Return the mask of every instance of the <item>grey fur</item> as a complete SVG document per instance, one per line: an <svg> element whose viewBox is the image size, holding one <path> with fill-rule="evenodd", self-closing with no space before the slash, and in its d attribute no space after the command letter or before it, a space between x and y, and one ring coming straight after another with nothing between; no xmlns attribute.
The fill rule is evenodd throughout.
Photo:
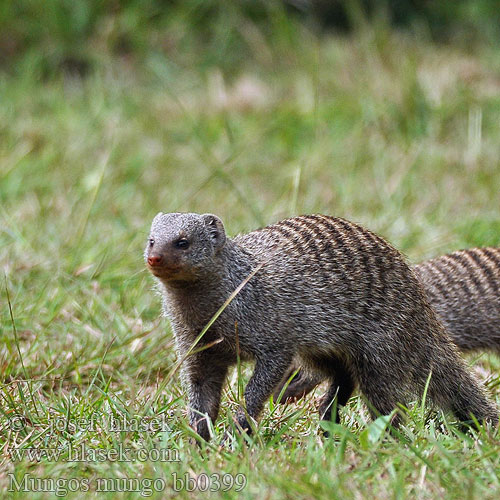
<svg viewBox="0 0 500 500"><path fill-rule="evenodd" d="M480 350L491 350L500 354L500 248L488 247L456 251L421 263L412 267L415 274L424 287L428 300L448 332L453 342L464 352ZM283 392L281 402L302 397L324 380L324 376L320 373L299 371ZM274 394L276 399L281 393L283 387L299 366L294 364Z"/></svg>
<svg viewBox="0 0 500 500"><path fill-rule="evenodd" d="M462 250L426 261L414 267L415 274L423 285L432 306L449 332L452 339L462 351L483 350L492 350L500 353L500 249L491 247Z"/></svg>
<svg viewBox="0 0 500 500"><path fill-rule="evenodd" d="M226 238L222 221L212 214L157 214L153 222L145 257L153 274L158 278L164 298L164 306L173 326L178 355L182 357L211 317L230 295L257 267L261 267L206 333L200 344L219 342L207 349L188 356L182 367L183 381L188 391L190 423L204 439L210 438L206 415L213 421L217 418L222 390L228 369L237 360L236 331L241 359L255 361L255 368L244 394L247 415L256 420L267 401L294 361L314 372L321 372L331 383L320 411L324 419L331 418L331 402L337 393L338 403L343 405L357 384L365 396L373 415L390 413L399 402L404 404L421 395L432 369L428 395L434 404L453 411L460 420L468 420L472 414L479 420L497 424L497 411L466 367L457 350L431 308L419 282L398 251L380 237L347 220L318 215L292 218L232 239ZM241 429L251 432L244 410L240 408L236 417Z"/></svg>

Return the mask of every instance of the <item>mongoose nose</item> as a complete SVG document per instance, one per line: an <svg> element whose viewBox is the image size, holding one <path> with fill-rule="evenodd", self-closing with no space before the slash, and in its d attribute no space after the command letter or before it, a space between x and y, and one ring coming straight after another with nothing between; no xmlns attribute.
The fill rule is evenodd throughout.
<svg viewBox="0 0 500 500"><path fill-rule="evenodd" d="M161 264L162 260L162 256L160 255L151 255L153 256L149 256L147 260L149 265L152 266L156 266Z"/></svg>

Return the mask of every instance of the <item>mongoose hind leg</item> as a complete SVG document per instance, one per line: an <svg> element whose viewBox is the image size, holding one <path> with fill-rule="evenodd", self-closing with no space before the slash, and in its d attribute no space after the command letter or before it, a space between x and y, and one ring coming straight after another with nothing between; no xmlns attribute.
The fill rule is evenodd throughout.
<svg viewBox="0 0 500 500"><path fill-rule="evenodd" d="M335 422L340 424L340 417L338 412L339 406L345 406L354 391L355 386L355 382L352 375L343 361L337 358L333 358L331 366L330 379L331 381L327 392L323 398L319 409L320 419L329 421L332 420L332 411L336 405L335 418Z"/></svg>
<svg viewBox="0 0 500 500"><path fill-rule="evenodd" d="M407 403L405 395L402 389L402 381L394 374L389 373L382 367L373 367L368 363L361 367L361 371L359 375L359 388L364 396L371 416L373 420L383 415L390 415L397 407L397 403ZM398 427L402 422L402 416L396 412L391 419L391 426Z"/></svg>
<svg viewBox="0 0 500 500"><path fill-rule="evenodd" d="M297 400L303 397L313 390L316 386L324 380L324 375L320 373L311 374L302 369L300 369L285 389L280 399L278 400L283 387L293 374L297 371L298 365L294 364L288 371L276 390L274 394L275 402L284 403L291 400Z"/></svg>

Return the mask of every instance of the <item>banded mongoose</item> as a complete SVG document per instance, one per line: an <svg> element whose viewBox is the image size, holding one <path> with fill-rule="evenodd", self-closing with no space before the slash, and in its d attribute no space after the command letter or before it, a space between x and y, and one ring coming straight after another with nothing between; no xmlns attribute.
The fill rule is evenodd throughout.
<svg viewBox="0 0 500 500"><path fill-rule="evenodd" d="M178 356L185 359L182 365L182 378L188 393L190 425L207 441L210 435L207 417L214 422L218 414L222 388L229 368L238 358L255 360L255 367L244 393L245 407L238 410L236 420L241 431L252 432L247 416L256 419L294 360L329 377L330 385L319 411L323 419L331 420L333 399L338 396L338 404L344 405L356 384L364 395L373 416L390 413L398 403L406 404L416 396L421 396L429 378L427 397L435 404L451 411L461 420L469 420L472 415L479 421L497 425L497 411L467 368L430 305L420 284L400 253L382 238L358 225L343 219L317 215L294 217L231 239L227 238L222 221L213 214L159 213L153 220L145 254L147 265L160 284L164 307L173 327ZM207 323L237 288L251 277L226 307L189 356L184 356Z"/></svg>
<svg viewBox="0 0 500 500"><path fill-rule="evenodd" d="M448 332L453 342L464 352L479 350L495 351L500 355L500 248L488 247L456 251L450 254L437 257L413 266L413 270L423 287L430 303ZM320 373L315 373L299 371L282 392L283 388L299 367L295 364L285 376L283 381L275 391L275 400L281 395L280 403L301 397L308 393L326 378Z"/></svg>

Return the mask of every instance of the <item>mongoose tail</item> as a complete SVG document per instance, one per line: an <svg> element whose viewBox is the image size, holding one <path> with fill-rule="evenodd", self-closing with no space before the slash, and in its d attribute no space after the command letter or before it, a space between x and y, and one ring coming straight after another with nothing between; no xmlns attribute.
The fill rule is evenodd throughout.
<svg viewBox="0 0 500 500"><path fill-rule="evenodd" d="M255 360L255 370L244 392L246 411L238 410L237 420L241 429L251 430L246 415L257 420L265 404L295 360L323 374L330 384L325 401L320 410L323 418L331 419L328 408L334 395L339 393L343 401L357 384L365 396L374 415L390 413L397 403L408 404L415 396L423 393L429 372L433 372L428 394L435 404L453 410L459 418L468 418L471 413L480 421L497 422L496 409L467 369L427 300L420 284L400 253L383 239L358 225L342 219L319 215L295 217L232 239L226 237L222 220L211 214L160 213L154 218L145 254L147 265L158 280L166 314L170 317L179 357L183 357L213 315L232 293L256 268L260 269L226 308L200 341L199 347L208 347L188 355L183 365L182 378L188 392L190 423L203 438L209 439L208 419L217 419L222 389L228 369L237 359L236 345L242 360Z"/></svg>

